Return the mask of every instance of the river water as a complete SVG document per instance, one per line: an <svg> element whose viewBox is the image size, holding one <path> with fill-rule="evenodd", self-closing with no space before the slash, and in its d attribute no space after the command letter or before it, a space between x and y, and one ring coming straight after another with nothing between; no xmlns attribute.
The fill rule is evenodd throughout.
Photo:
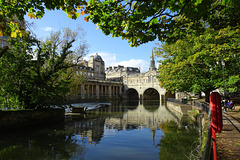
<svg viewBox="0 0 240 160"><path fill-rule="evenodd" d="M48 124L25 128L21 130L14 130L7 132L1 133L0 148L0 160L70 160L155 160L188 159L191 151L195 149L199 142L199 135L197 126L187 117L180 117L175 115L167 108L165 104L158 101L146 101L144 102L135 101L131 102L112 102L112 105L108 107L89 112L86 115L66 117L65 122Z"/></svg>

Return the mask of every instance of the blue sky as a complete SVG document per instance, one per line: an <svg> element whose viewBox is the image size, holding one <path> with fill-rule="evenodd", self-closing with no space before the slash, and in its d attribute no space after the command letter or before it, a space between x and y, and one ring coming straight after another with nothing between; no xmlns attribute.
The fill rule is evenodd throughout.
<svg viewBox="0 0 240 160"><path fill-rule="evenodd" d="M39 38L44 38L50 35L51 31L57 31L61 30L66 27L67 27L73 30L77 29L77 27L81 27L86 34L85 39L89 47L89 53L85 57L85 59L89 59L91 55L98 53L102 57L105 62L105 67L112 66L122 65L126 67L140 67L142 73L148 70L150 63L150 57L152 53L152 49L157 45L154 43L159 41L148 42L150 43L140 45L139 47L130 47L128 41L124 40L120 37L113 37L110 35L107 36L102 33L101 30L97 29L96 30L97 26L91 22L84 21L84 16L81 16L75 20L67 18L67 15L62 11L46 11L46 13L42 19L31 19L27 16L24 18L29 22L34 22L34 26L32 30L37 36Z"/></svg>

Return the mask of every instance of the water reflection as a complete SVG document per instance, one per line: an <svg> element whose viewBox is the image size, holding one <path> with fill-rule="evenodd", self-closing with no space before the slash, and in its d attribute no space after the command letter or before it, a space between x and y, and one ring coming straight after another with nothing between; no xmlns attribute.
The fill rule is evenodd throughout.
<svg viewBox="0 0 240 160"><path fill-rule="evenodd" d="M162 137L158 146L160 146L159 155L159 159L164 160L180 160L191 159L194 150L197 146L199 142L197 135L197 131L195 129L191 128L184 128L186 127L179 128L178 124L174 121L169 121L161 125L161 129L164 133L164 137Z"/></svg>
<svg viewBox="0 0 240 160"><path fill-rule="evenodd" d="M176 118L176 116L167 109L164 104L155 101L147 101L143 102L133 101L131 102L120 102L112 103L112 106L94 111L92 111L85 115L68 117L65 123L56 124L32 127L19 131L13 131L1 134L0 149L0 159L82 159L111 159L167 159L180 159L185 158L191 148L185 149L180 149L195 142L198 137L198 132L193 123L187 120L183 122Z"/></svg>

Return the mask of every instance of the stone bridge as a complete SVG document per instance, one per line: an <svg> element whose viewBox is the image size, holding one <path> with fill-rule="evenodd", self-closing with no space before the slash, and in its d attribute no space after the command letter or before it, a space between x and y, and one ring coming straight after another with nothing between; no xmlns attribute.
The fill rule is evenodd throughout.
<svg viewBox="0 0 240 160"><path fill-rule="evenodd" d="M166 98L172 97L172 95L168 92L162 87L161 87L159 82L156 76L156 71L152 72L148 71L150 72L143 73L124 76L123 77L122 81L118 81L100 80L89 80L87 81L83 84L79 86L78 93L78 98L83 99L87 99L116 98L120 98L128 100L158 100L162 101Z"/></svg>
<svg viewBox="0 0 240 160"><path fill-rule="evenodd" d="M155 70L151 70L153 71L148 71L148 72L135 75L128 75L124 77L123 78L123 86L124 84L123 93L123 98L131 100L131 99L148 100L163 100L166 98L172 97L173 95L165 90L164 88L160 86L160 82L158 80L156 76L157 74Z"/></svg>
<svg viewBox="0 0 240 160"><path fill-rule="evenodd" d="M78 99L95 99L108 98L106 99L113 98L121 98L131 100L163 100L173 96L164 89L164 88L160 86L160 82L158 80L156 76L158 75L157 70L155 66L155 62L153 52L152 53L149 70L144 73L140 73L140 68L119 66L115 67L108 67L104 72L104 62L101 57L97 53L95 56L91 56L91 60L88 62L89 66L79 66L76 71L77 73L86 77L87 81L80 85L78 89Z"/></svg>
<svg viewBox="0 0 240 160"><path fill-rule="evenodd" d="M124 82L114 82L103 80L90 80L86 82L86 83L79 86L78 93L78 99L91 99L112 98L116 99L120 98L128 100L161 100L161 101L168 97L168 93L164 88L160 87L159 83L155 77L152 77L152 81L147 81L147 79L140 80L136 81L128 77L128 81L124 80Z"/></svg>

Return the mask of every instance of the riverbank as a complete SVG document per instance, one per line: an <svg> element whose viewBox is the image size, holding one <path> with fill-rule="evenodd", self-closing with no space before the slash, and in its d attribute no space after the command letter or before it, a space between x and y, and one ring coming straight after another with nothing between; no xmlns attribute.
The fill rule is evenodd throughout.
<svg viewBox="0 0 240 160"><path fill-rule="evenodd" d="M39 124L52 122L57 121L64 121L65 115L65 110L63 109L46 109L36 110L32 110L28 109L30 110L20 110L0 111L0 130L4 130L22 127Z"/></svg>
<svg viewBox="0 0 240 160"><path fill-rule="evenodd" d="M226 112L223 112L223 128L221 133L216 133L217 156L217 160L240 160L240 105L236 105L235 110L230 110ZM174 110L180 112L185 110L181 110L178 108L183 108L187 106L187 107L189 111L189 106L193 106L192 105L191 103L185 104L180 104L169 102L171 110ZM204 116L207 123L208 118Z"/></svg>

